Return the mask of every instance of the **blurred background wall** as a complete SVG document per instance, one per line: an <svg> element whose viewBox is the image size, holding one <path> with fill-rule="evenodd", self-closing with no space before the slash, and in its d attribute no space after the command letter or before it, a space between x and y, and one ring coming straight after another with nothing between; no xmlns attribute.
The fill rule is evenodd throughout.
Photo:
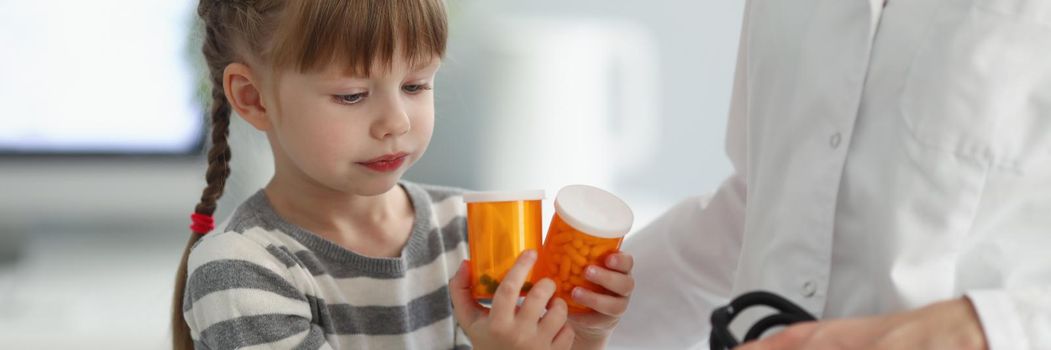
<svg viewBox="0 0 1051 350"><path fill-rule="evenodd" d="M21 349L83 348L162 349L167 343L168 306L175 266L188 236L188 217L203 186L204 160L199 150L203 128L198 37L193 33L195 0L43 0L30 2L0 1L0 348ZM548 194L546 214L559 187L573 183L595 184L622 196L636 211L636 229L685 196L711 192L730 171L722 146L742 5L739 1L608 0L448 0L451 34L448 56L439 75L436 92L437 126L428 154L406 175L410 180L484 190L544 188ZM234 170L217 215L222 218L270 178L272 163L265 139L235 117L231 139Z"/></svg>

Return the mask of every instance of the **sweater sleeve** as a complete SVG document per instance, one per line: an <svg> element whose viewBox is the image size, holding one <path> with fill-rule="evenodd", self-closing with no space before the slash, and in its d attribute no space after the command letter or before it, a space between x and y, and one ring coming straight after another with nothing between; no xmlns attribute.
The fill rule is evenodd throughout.
<svg viewBox="0 0 1051 350"><path fill-rule="evenodd" d="M254 349L329 349L323 328L311 322L313 313L309 297L297 288L284 262L265 247L234 232L226 232L205 237L191 252L187 268L188 274L183 305L184 315L197 349L234 349L250 347Z"/></svg>

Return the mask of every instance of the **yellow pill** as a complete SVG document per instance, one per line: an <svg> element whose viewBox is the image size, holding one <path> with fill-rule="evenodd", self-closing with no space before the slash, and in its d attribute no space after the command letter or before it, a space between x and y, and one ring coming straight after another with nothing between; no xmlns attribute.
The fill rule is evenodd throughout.
<svg viewBox="0 0 1051 350"><path fill-rule="evenodd" d="M571 269L572 264L569 257L564 257L561 263L559 274L560 279L567 280L569 276Z"/></svg>
<svg viewBox="0 0 1051 350"><path fill-rule="evenodd" d="M585 246L579 249L578 252L581 255L586 257L590 255L589 254L592 248L589 248L591 247L585 245Z"/></svg>
<svg viewBox="0 0 1051 350"><path fill-rule="evenodd" d="M577 275L578 275L581 273L582 269L580 265L576 265L574 264L571 268L571 270L572 274Z"/></svg>
<svg viewBox="0 0 1051 350"><path fill-rule="evenodd" d="M578 276L571 276L570 279L570 283L571 283L578 286L582 286L586 285L587 281L584 279Z"/></svg>
<svg viewBox="0 0 1051 350"><path fill-rule="evenodd" d="M579 238L574 239L572 243L574 247L578 249L582 248L584 244L582 240L578 237Z"/></svg>
<svg viewBox="0 0 1051 350"><path fill-rule="evenodd" d="M567 255L572 261L574 263L578 265L586 265L587 263L587 259L583 256L578 253L574 250L567 250Z"/></svg>
<svg viewBox="0 0 1051 350"><path fill-rule="evenodd" d="M562 253L566 254L567 255L572 254L569 252L573 252L571 253L579 255L579 252L570 244L566 244L562 246L563 250Z"/></svg>
<svg viewBox="0 0 1051 350"><path fill-rule="evenodd" d="M597 246L589 252L589 256L591 259L595 259L599 257L603 254L611 250L611 247L607 246Z"/></svg>

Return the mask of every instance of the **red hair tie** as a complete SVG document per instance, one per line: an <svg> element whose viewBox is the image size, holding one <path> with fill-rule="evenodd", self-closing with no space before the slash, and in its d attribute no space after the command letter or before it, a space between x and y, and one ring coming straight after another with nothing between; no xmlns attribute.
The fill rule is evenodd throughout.
<svg viewBox="0 0 1051 350"><path fill-rule="evenodd" d="M192 224L190 228L194 233L201 234L206 234L214 229L214 218L210 215L201 214L197 213L193 213L191 216Z"/></svg>

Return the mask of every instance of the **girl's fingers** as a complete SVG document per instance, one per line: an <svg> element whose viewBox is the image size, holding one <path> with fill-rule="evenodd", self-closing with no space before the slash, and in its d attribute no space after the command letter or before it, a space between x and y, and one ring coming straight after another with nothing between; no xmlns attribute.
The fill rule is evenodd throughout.
<svg viewBox="0 0 1051 350"><path fill-rule="evenodd" d="M508 272L494 294L490 315L495 322L510 322L514 320L515 310L521 289L537 257L537 252L534 250L527 250L522 253Z"/></svg>
<svg viewBox="0 0 1051 350"><path fill-rule="evenodd" d="M519 309L515 320L522 324L536 324L556 289L555 283L549 279L545 278L535 284L525 298L525 300Z"/></svg>
<svg viewBox="0 0 1051 350"><path fill-rule="evenodd" d="M635 282L632 276L619 272L613 271L597 266L592 265L585 268L584 274L585 278L607 289L612 292L625 297L630 296L635 286Z"/></svg>
<svg viewBox="0 0 1051 350"><path fill-rule="evenodd" d="M568 311L568 306L565 301L560 298L556 298L551 302L551 306L540 321L538 333L548 339L553 339L562 328L567 325Z"/></svg>
<svg viewBox="0 0 1051 350"><path fill-rule="evenodd" d="M565 349L567 350L571 348L574 342L575 334L571 326L566 323L561 329L555 337L551 345L551 349Z"/></svg>
<svg viewBox="0 0 1051 350"><path fill-rule="evenodd" d="M628 304L628 300L626 297L612 296L593 292L581 287L575 287L572 291L572 297L577 303L590 308L599 313L614 317L620 317L626 311Z"/></svg>
<svg viewBox="0 0 1051 350"><path fill-rule="evenodd" d="M621 272L629 275L633 267L633 257L629 254L622 252L611 254L606 258L606 267L612 270Z"/></svg>
<svg viewBox="0 0 1051 350"><path fill-rule="evenodd" d="M450 294L454 308L454 316L459 324L465 329L475 322L481 312L478 308L481 308L474 300L471 294L470 281L470 268L468 263L465 259L461 264L457 272L450 281L449 286Z"/></svg>

